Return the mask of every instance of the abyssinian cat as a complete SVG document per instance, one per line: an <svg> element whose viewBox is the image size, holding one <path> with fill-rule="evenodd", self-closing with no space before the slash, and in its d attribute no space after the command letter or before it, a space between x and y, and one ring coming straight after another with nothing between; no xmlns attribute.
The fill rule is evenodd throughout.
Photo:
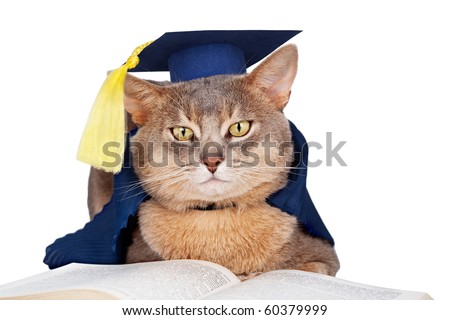
<svg viewBox="0 0 450 320"><path fill-rule="evenodd" d="M289 124L283 113L297 70L297 48L293 45L287 45L276 51L249 74L241 75L220 75L177 83L156 84L128 75L125 84L125 107L139 129L130 142L140 147L132 148L133 166L143 188L152 198L139 206L138 221L126 258L126 263L175 259L195 259L206 260L221 264L243 278L274 269L300 269L334 276L340 267L334 248L327 241L306 234L297 218L265 203L267 197L286 185L293 154ZM111 190L111 176L93 171L89 184L100 186L100 190ZM92 196L91 211L98 211L110 195L109 191ZM267 135L277 145L268 152L262 143Z"/></svg>

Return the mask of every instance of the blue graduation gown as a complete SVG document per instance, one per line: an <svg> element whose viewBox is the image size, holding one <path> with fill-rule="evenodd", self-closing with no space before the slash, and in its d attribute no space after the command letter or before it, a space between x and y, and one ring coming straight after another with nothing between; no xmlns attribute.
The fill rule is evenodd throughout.
<svg viewBox="0 0 450 320"><path fill-rule="evenodd" d="M46 248L46 255L43 261L52 269L74 262L96 264L118 264L123 262L133 223L139 204L150 198L140 186L131 188L128 186L139 181L130 164L129 153L126 149L123 169L120 173L114 176L114 191L110 202L104 206L103 210L84 226L84 228L58 239ZM313 203L306 187L308 155L308 149L304 135L290 122L293 143L296 156L295 163L296 167L291 170L288 184L282 189L271 195L267 200L270 205L274 206L287 213L296 216L310 234L327 240L333 246L334 241L320 217Z"/></svg>

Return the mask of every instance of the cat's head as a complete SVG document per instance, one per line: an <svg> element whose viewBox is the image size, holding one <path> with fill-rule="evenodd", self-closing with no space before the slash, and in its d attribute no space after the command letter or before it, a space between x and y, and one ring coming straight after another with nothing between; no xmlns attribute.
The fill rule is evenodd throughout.
<svg viewBox="0 0 450 320"><path fill-rule="evenodd" d="M293 45L288 45L276 51L249 74L241 75L221 75L172 84L159 85L128 75L125 86L125 105L133 120L140 127L130 144L133 157L133 166L145 191L162 204L174 210L184 210L195 207L205 207L213 203L218 207L224 207L238 203L252 203L261 201L286 184L293 152L289 124L282 111L289 99L290 91L297 69L297 48Z"/></svg>

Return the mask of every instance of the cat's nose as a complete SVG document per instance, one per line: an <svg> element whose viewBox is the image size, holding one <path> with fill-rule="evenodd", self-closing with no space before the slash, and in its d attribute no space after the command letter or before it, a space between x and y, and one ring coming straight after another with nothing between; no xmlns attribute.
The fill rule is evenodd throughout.
<svg viewBox="0 0 450 320"><path fill-rule="evenodd" d="M208 170L212 173L214 173L217 169L219 165L223 162L224 158L222 157L208 157L204 159L203 158L203 163L206 165Z"/></svg>

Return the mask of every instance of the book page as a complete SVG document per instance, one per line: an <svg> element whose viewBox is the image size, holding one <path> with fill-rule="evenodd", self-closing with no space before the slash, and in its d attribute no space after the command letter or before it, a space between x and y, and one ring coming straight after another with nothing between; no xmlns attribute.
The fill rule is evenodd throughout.
<svg viewBox="0 0 450 320"><path fill-rule="evenodd" d="M244 282L232 288L227 289L216 294L207 299L283 299L287 300L292 299L306 300L349 299L361 300L368 299L382 300L387 299L425 299L430 297L423 293L404 291L371 286L356 283L319 274L294 270L278 270L265 273Z"/></svg>
<svg viewBox="0 0 450 320"><path fill-rule="evenodd" d="M73 297L74 290L104 291L109 297L113 296L122 299L197 299L231 286L239 282L232 272L223 267L210 262L193 260L173 260L169 261L152 262L120 265L105 265L73 264L43 273L39 275L9 284L0 287L0 298L24 296L45 297L42 293L58 291L63 295L65 291L70 293L67 298ZM50 296L55 297L55 293Z"/></svg>
<svg viewBox="0 0 450 320"><path fill-rule="evenodd" d="M113 295L107 292L89 289L70 289L68 290L54 291L46 292L15 296L9 296L5 298L0 297L0 300L119 300L118 296Z"/></svg>

